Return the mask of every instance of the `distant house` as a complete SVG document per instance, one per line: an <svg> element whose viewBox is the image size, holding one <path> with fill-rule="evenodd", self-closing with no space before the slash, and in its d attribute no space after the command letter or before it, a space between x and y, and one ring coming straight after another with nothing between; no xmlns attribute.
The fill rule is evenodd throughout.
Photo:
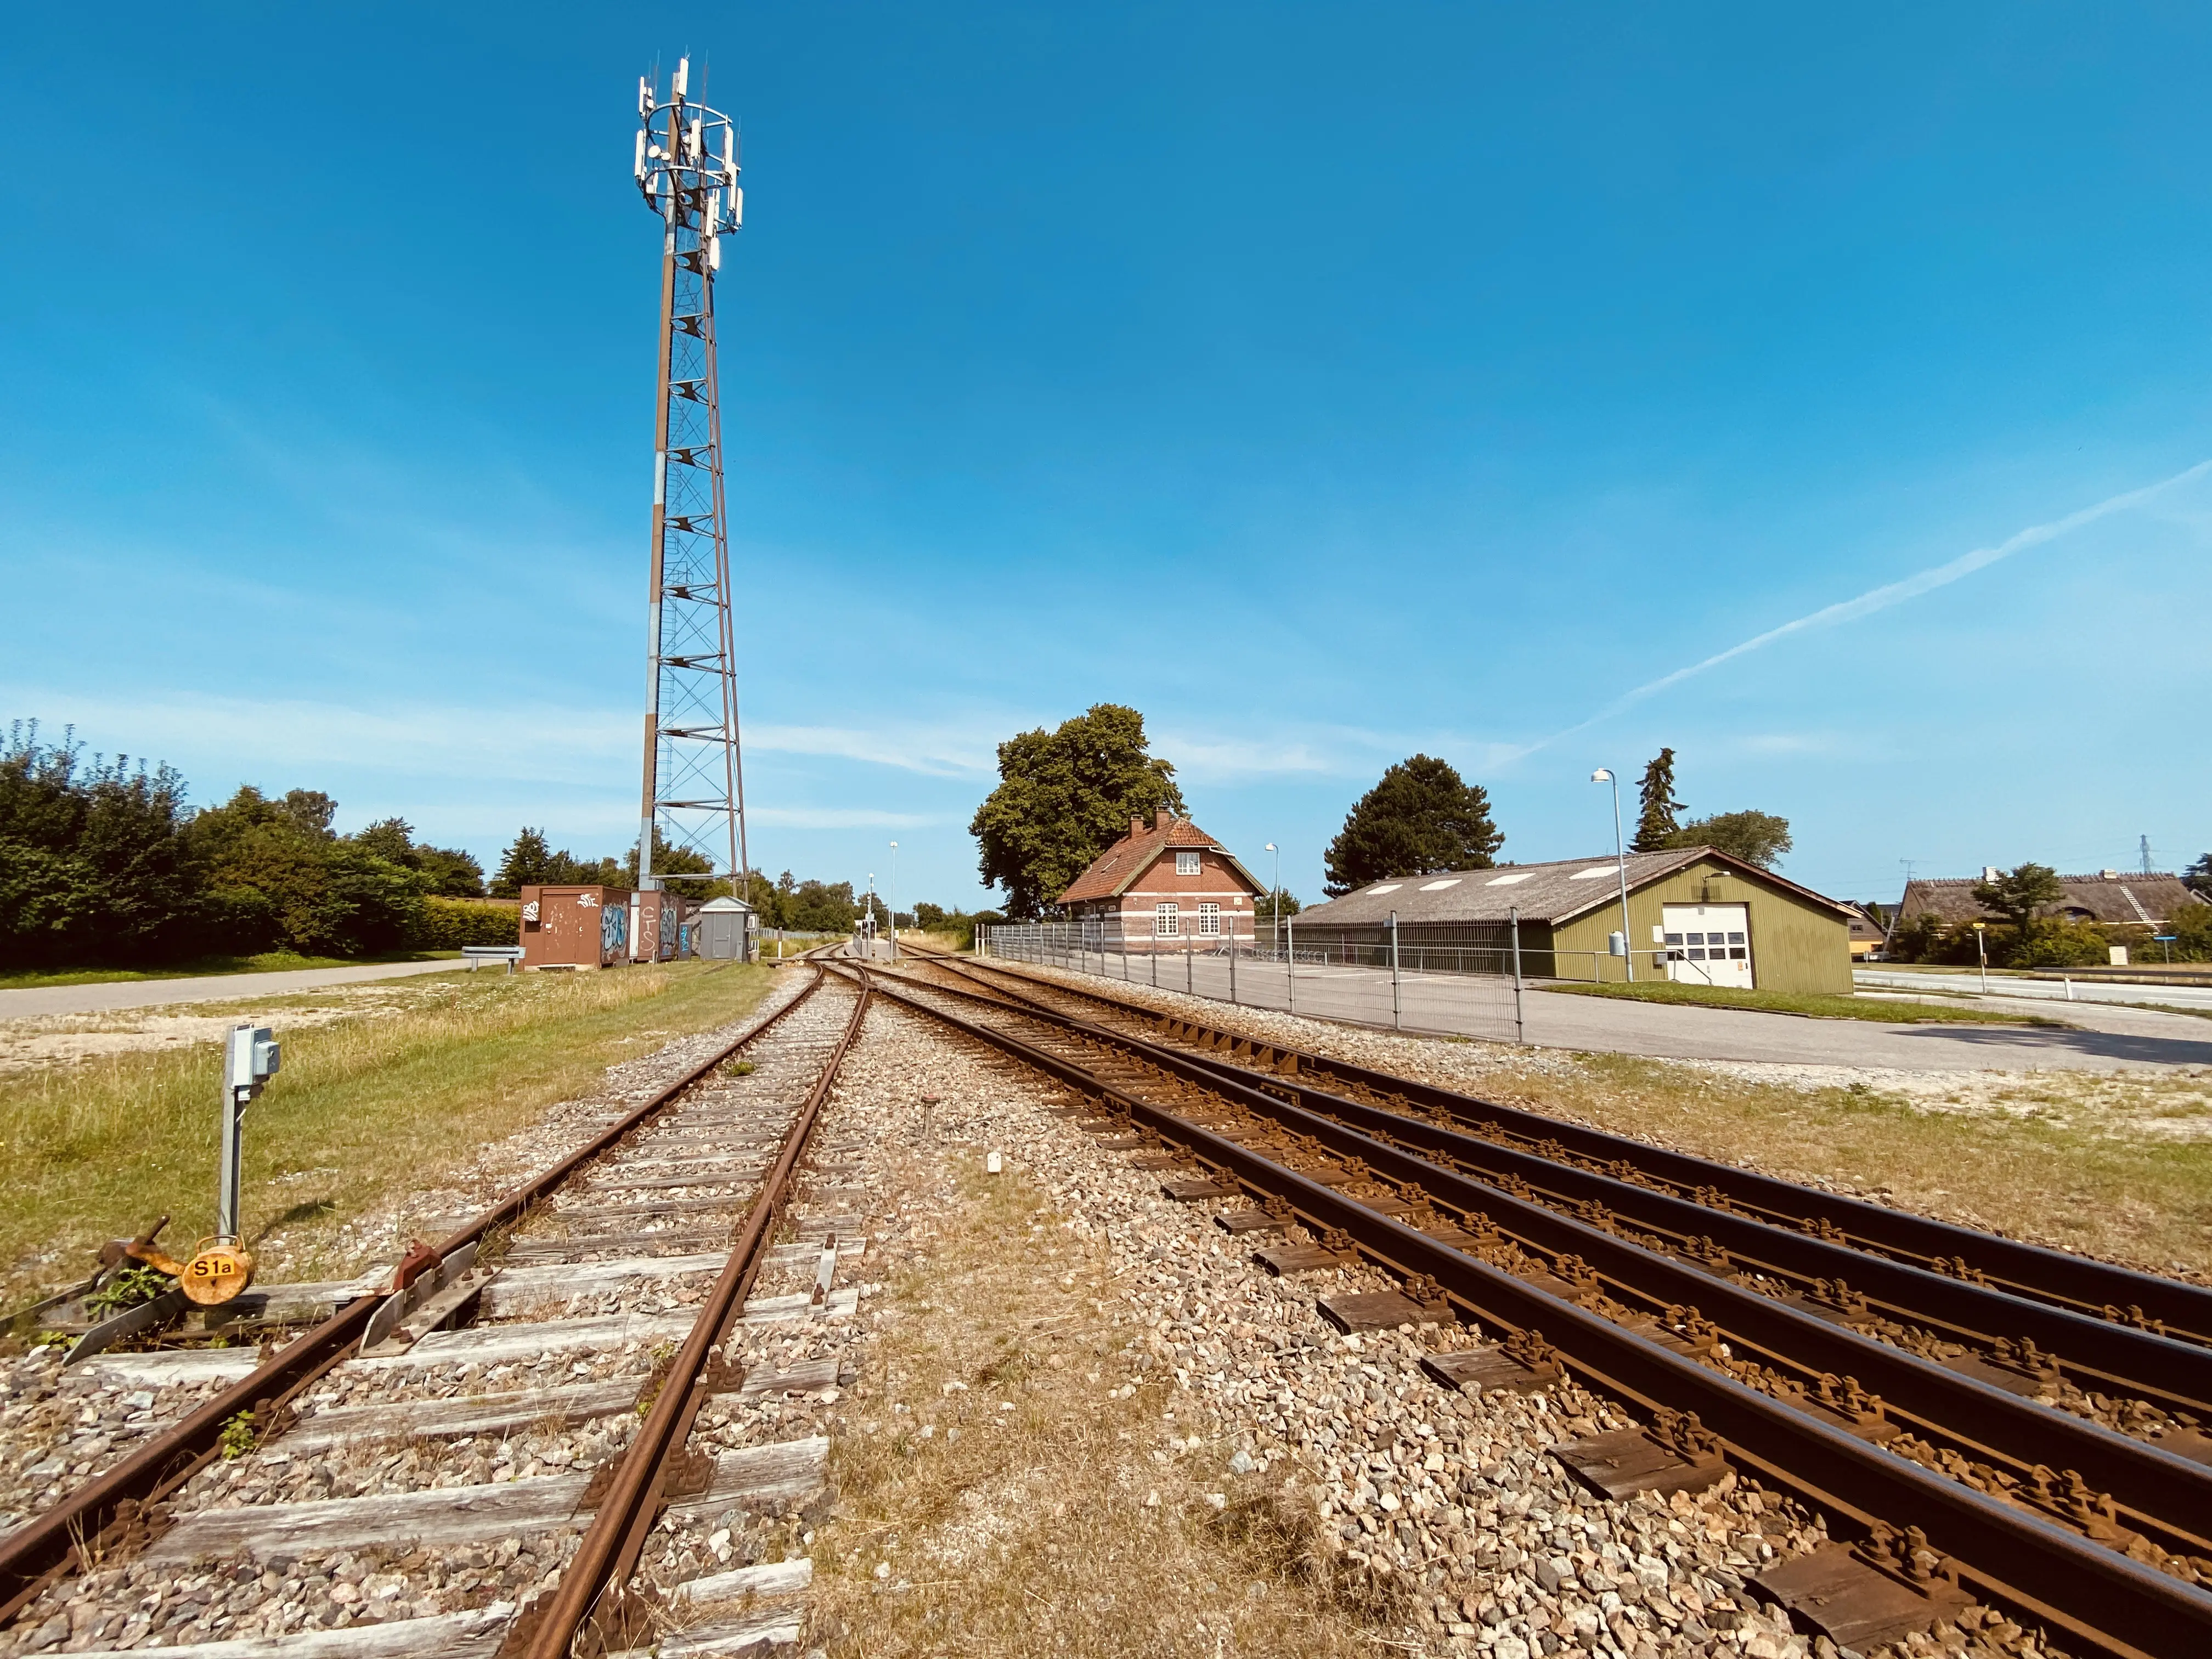
<svg viewBox="0 0 2212 1659"><path fill-rule="evenodd" d="M1402 966L1418 969L1433 956L1436 966L1452 971L1505 972L1516 915L1522 973L1534 978L1617 981L1626 977L1623 960L1610 951L1610 935L1622 931L1620 865L1604 857L1391 878L1303 911L1294 920L1294 942L1301 961L1335 949L1346 962L1373 963L1395 932ZM1627 939L1638 981L1662 978L1704 986L1842 994L1850 993L1850 907L1714 848L1691 848L1626 855Z"/></svg>
<svg viewBox="0 0 2212 1659"><path fill-rule="evenodd" d="M2146 874L2106 870L2089 875L2058 876L2064 896L2039 914L2073 921L2134 927L2163 927L2184 908L2207 902L2173 874L2160 872ZM1908 927L1926 915L1948 927L2002 920L1997 913L1985 909L1973 896L1972 889L2000 873L1987 867L1981 878L1930 878L1909 881L1900 902L1898 926Z"/></svg>
<svg viewBox="0 0 2212 1659"><path fill-rule="evenodd" d="M1850 957L1854 962L1878 957L1885 950L1888 930L1872 906L1852 902L1844 902L1850 916L1849 933Z"/></svg>
<svg viewBox="0 0 2212 1659"><path fill-rule="evenodd" d="M1058 902L1081 927L1087 948L1139 951L1209 949L1232 941L1249 946L1255 938L1255 900L1267 891L1235 857L1199 827L1162 809L1150 825L1133 816L1128 833L1111 844L1059 897Z"/></svg>

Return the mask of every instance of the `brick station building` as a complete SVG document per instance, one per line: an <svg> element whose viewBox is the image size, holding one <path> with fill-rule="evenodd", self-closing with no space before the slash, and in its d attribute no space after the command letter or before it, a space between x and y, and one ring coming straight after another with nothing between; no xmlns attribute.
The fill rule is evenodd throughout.
<svg viewBox="0 0 2212 1659"><path fill-rule="evenodd" d="M1234 941L1249 947L1255 940L1255 901L1267 891L1233 855L1198 826L1162 808L1150 825L1133 816L1127 834L1110 845L1058 898L1069 918L1080 923L1086 948L1140 952L1211 949Z"/></svg>

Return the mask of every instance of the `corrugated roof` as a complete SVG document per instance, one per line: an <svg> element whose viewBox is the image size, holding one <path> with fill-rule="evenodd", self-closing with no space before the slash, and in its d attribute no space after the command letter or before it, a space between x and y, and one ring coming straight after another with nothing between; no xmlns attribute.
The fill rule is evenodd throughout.
<svg viewBox="0 0 2212 1659"><path fill-rule="evenodd" d="M2045 916L2072 916L2104 923L2143 925L2166 923L2187 905L2205 902L2172 873L2118 873L2058 876L2065 896L2039 912ZM1907 884L1899 908L1900 926L1931 913L1947 926L2001 920L1997 913L1984 909L1972 894L1978 878L1915 879Z"/></svg>
<svg viewBox="0 0 2212 1659"><path fill-rule="evenodd" d="M1118 896L1164 852L1176 848L1194 848L1219 853L1256 895L1266 890L1227 849L1189 820L1173 817L1164 811L1157 815L1153 823L1133 830L1111 844L1055 901L1061 905Z"/></svg>
<svg viewBox="0 0 2212 1659"><path fill-rule="evenodd" d="M1297 927L1329 926L1366 927L1385 925L1395 910L1401 925L1504 922L1516 908L1524 921L1558 924L1619 899L1619 870L1613 854L1587 859L1390 878L1304 910L1295 920ZM1626 855L1626 878L1631 892L1705 859L1717 861L1757 881L1778 887L1847 916L1847 906L1713 848L1698 847Z"/></svg>

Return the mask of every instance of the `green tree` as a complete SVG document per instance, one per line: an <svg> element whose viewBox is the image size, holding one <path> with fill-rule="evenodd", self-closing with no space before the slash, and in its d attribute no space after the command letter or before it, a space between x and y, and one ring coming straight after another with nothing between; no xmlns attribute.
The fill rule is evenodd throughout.
<svg viewBox="0 0 2212 1659"><path fill-rule="evenodd" d="M2186 867L2182 877L2185 884L2192 890L2212 898L2212 851L2203 854Z"/></svg>
<svg viewBox="0 0 2212 1659"><path fill-rule="evenodd" d="M477 899L484 896L484 872L476 858L464 850L419 846L415 848L418 883L428 896Z"/></svg>
<svg viewBox="0 0 2212 1659"><path fill-rule="evenodd" d="M1661 851L1672 844L1670 840L1680 830L1679 815L1685 805L1673 799L1674 782L1674 750L1665 746L1644 769L1639 786L1641 810L1631 850L1644 852Z"/></svg>
<svg viewBox="0 0 2212 1659"><path fill-rule="evenodd" d="M811 880L798 883L783 898L788 920L780 924L797 932L832 933L849 932L861 915L862 907L849 881L830 884Z"/></svg>
<svg viewBox="0 0 2212 1659"><path fill-rule="evenodd" d="M653 830L653 867L656 877L694 877L713 874L714 860L689 847L676 847L668 842L656 824ZM732 886L727 880L709 882L685 879L668 884L670 890L687 897L703 899L729 894ZM634 842L625 856L621 885L635 888L637 881L639 860L637 846Z"/></svg>
<svg viewBox="0 0 2212 1659"><path fill-rule="evenodd" d="M412 826L405 820L396 817L374 821L350 838L356 845L370 853L410 869L419 868L419 859L413 838Z"/></svg>
<svg viewBox="0 0 2212 1659"><path fill-rule="evenodd" d="M1324 890L1333 897L1385 877L1490 868L1504 838L1492 823L1487 793L1480 785L1468 785L1448 762L1419 754L1389 768L1377 784L1355 804L1340 832L1326 849Z"/></svg>
<svg viewBox="0 0 2212 1659"><path fill-rule="evenodd" d="M525 826L503 854L500 866L491 879L491 896L515 899L524 886L548 884L551 880L553 854L542 830Z"/></svg>
<svg viewBox="0 0 2212 1659"><path fill-rule="evenodd" d="M2212 961L2212 902L2179 905L2166 931L2176 935L2172 949L2173 960L2193 963ZM2166 947L2149 947L2161 951Z"/></svg>
<svg viewBox="0 0 2212 1659"><path fill-rule="evenodd" d="M2039 908L2062 901L2065 891L2051 867L2027 861L2008 871L1999 871L1994 878L1978 883L1971 891L1977 902L2008 920L2024 933Z"/></svg>
<svg viewBox="0 0 2212 1659"><path fill-rule="evenodd" d="M1298 899L1286 889L1277 889L1273 893L1259 896L1255 902L1255 915L1258 922L1265 927L1278 919L1295 916L1303 908Z"/></svg>
<svg viewBox="0 0 2212 1659"><path fill-rule="evenodd" d="M1671 848L1708 846L1765 869L1772 869L1794 846L1787 818L1753 809L1713 815L1686 823L1669 836L1666 844Z"/></svg>
<svg viewBox="0 0 2212 1659"><path fill-rule="evenodd" d="M352 956L398 950L407 944L422 922L422 895L411 871L328 831L335 804L319 792L294 791L276 801L244 786L223 805L200 812L186 826L185 838L203 884L202 908L213 933L234 950L286 948L305 954Z"/></svg>
<svg viewBox="0 0 2212 1659"><path fill-rule="evenodd" d="M635 878L635 860L627 867L610 856L590 861L580 860L566 850L553 851L542 830L525 826L505 852L490 885L491 896L514 898L526 885L601 885L619 888L631 884Z"/></svg>
<svg viewBox="0 0 2212 1659"><path fill-rule="evenodd" d="M36 721L15 723L0 741L0 963L11 967L156 960L182 953L194 944L198 894L181 833L185 817L183 779L171 768L95 756L87 763L82 746L66 731L61 744L41 743Z"/></svg>
<svg viewBox="0 0 2212 1659"><path fill-rule="evenodd" d="M1009 914L1019 921L1036 918L1109 846L1126 834L1132 817L1150 819L1161 807L1180 815L1187 811L1170 763L1148 755L1142 714L1124 706L1101 703L1049 732L1039 728L1010 738L997 749L1001 782L979 807L969 826L979 844L981 881L1007 891Z"/></svg>

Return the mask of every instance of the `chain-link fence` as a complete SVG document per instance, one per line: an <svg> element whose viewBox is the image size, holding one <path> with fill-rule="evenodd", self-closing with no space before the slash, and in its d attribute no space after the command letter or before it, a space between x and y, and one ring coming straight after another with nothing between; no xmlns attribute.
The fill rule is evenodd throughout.
<svg viewBox="0 0 2212 1659"><path fill-rule="evenodd" d="M1506 1042L1522 1041L1522 985L1511 949L1347 945L1300 945L1291 926L1279 945L1220 940L1159 941L1159 948L1127 950L1075 921L988 926L977 930L978 955L1050 966L1245 1006L1397 1029L1470 1036Z"/></svg>

